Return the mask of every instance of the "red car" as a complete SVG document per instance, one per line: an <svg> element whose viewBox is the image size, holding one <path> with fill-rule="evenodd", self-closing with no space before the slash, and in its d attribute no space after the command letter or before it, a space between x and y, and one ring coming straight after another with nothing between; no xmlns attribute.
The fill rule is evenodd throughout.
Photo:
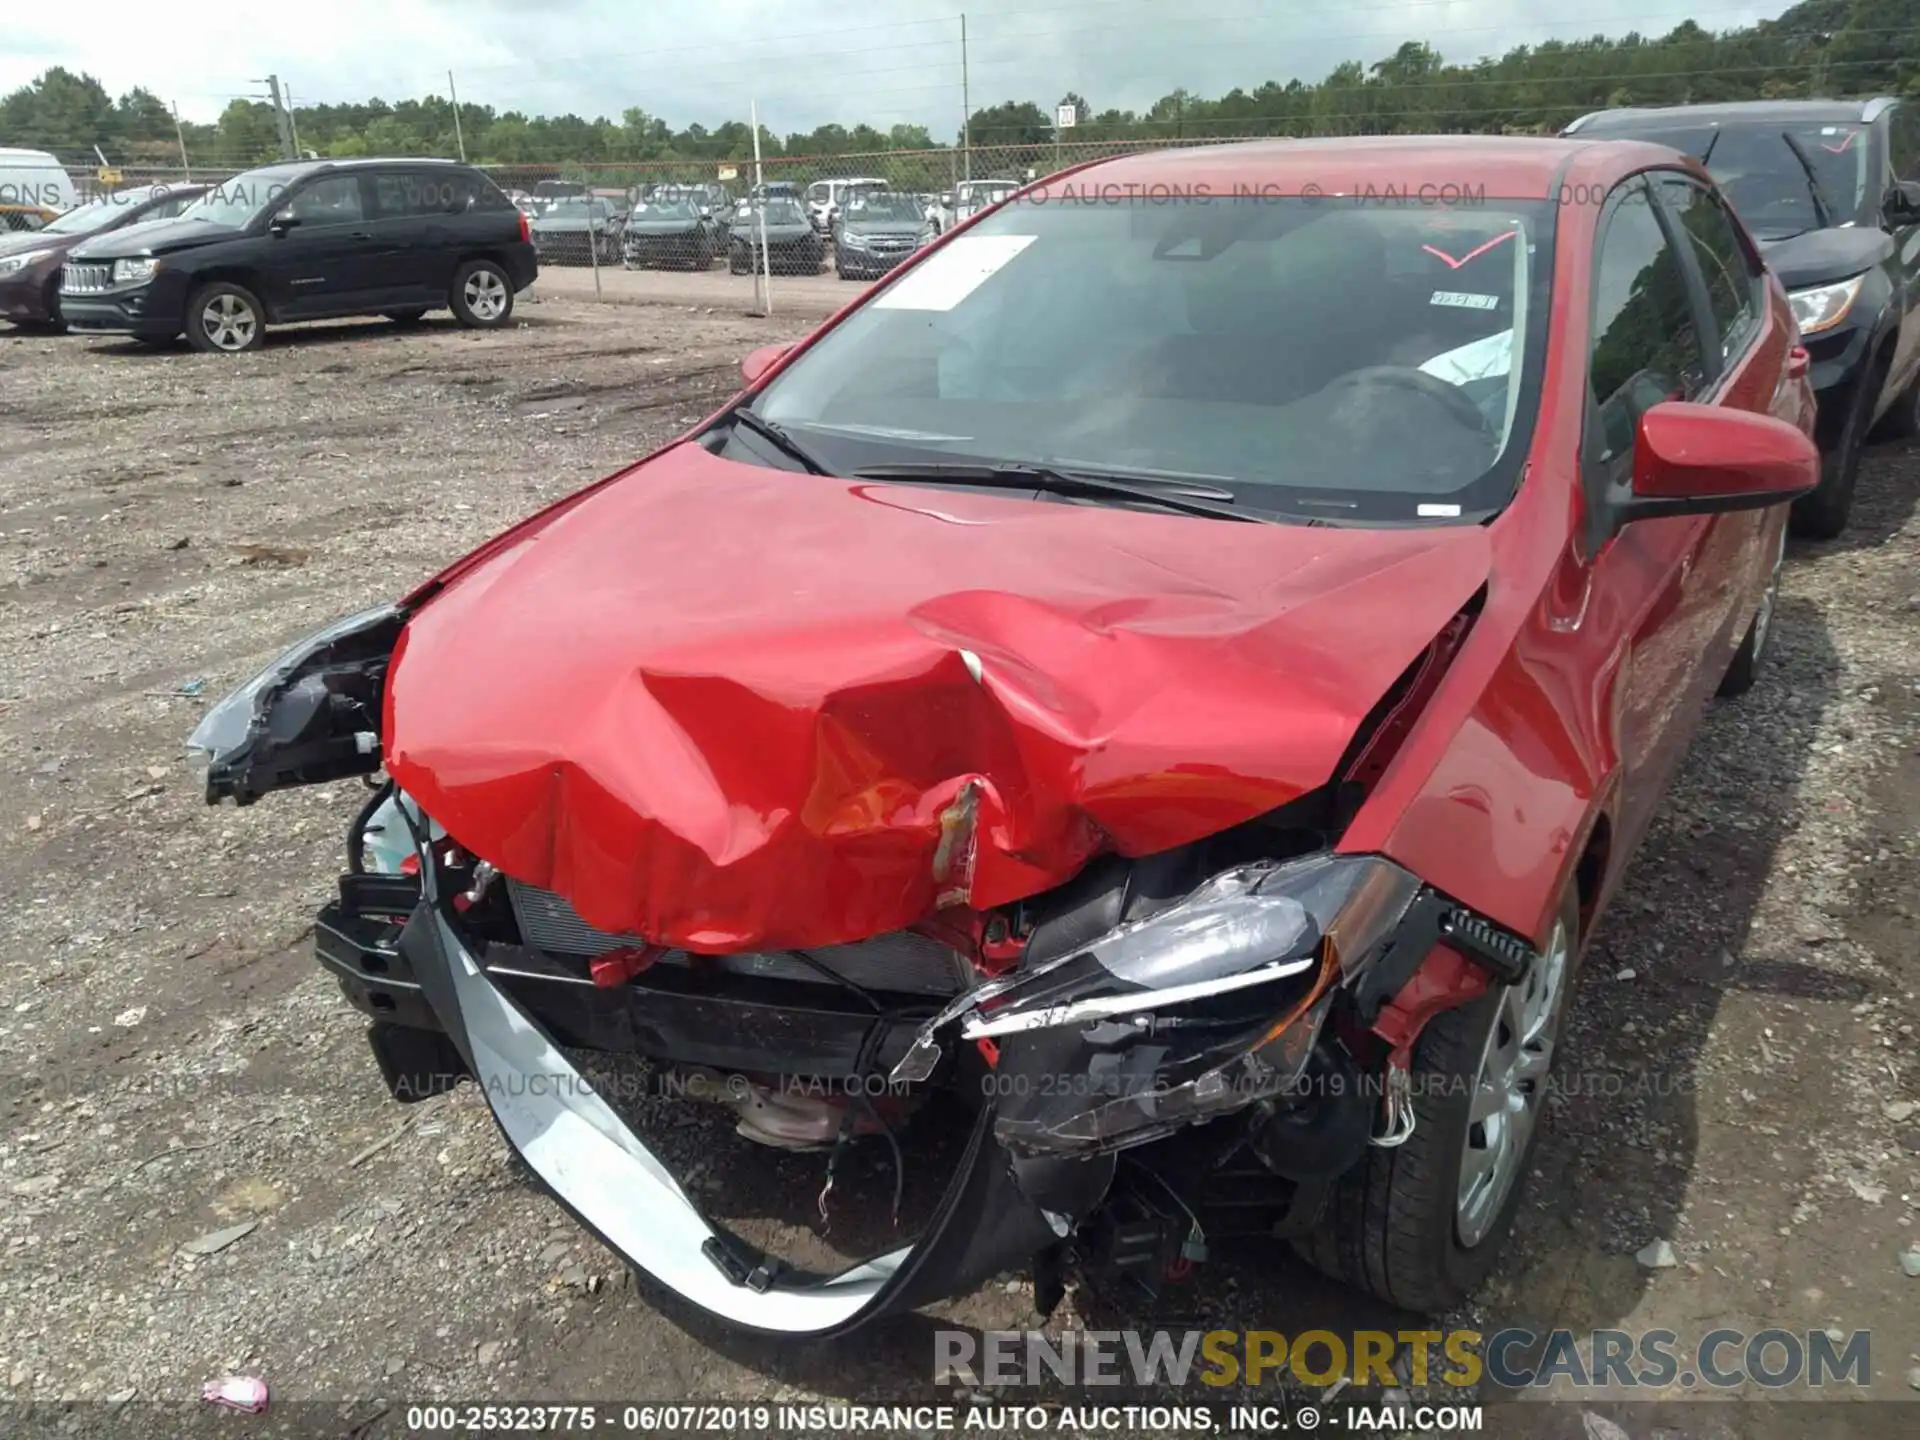
<svg viewBox="0 0 1920 1440"><path fill-rule="evenodd" d="M950 233L792 350L748 357L746 391L692 434L520 524L397 602L305 640L209 714L191 742L210 756L209 801L364 773L374 789L353 825L339 898L320 913L318 957L371 1019L374 1053L399 1099L478 1080L507 1139L567 1207L640 1270L712 1315L759 1332L835 1334L1031 1263L1045 1310L1073 1264L1161 1283L1237 1232L1288 1235L1311 1262L1402 1307L1444 1309L1485 1275L1513 1220L1577 962L1709 699L1753 684L1768 641L1787 504L1817 482L1807 364L1785 296L1702 170L1670 149L1628 142L1452 137L1255 143L1113 159L1055 177ZM701 1211L659 1155L575 1066L582 1047L722 1076L743 1139L801 1152L824 1219L849 1146L906 1180L921 1139L946 1145L923 1235L836 1274L787 1263Z"/></svg>

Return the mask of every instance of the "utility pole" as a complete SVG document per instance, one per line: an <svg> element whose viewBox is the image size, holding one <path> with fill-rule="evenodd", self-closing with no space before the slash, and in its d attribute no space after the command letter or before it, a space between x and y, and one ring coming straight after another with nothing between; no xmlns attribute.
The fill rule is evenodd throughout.
<svg viewBox="0 0 1920 1440"><path fill-rule="evenodd" d="M970 181L971 177L970 106L970 91L968 65L967 19L964 11L960 16L960 34L963 101L963 178Z"/></svg>
<svg viewBox="0 0 1920 1440"><path fill-rule="evenodd" d="M274 109L277 130L284 158L297 159L289 116L283 102L281 87L277 75L270 75L253 83L265 83L269 89L269 97Z"/></svg>
<svg viewBox="0 0 1920 1440"><path fill-rule="evenodd" d="M297 113L290 86L283 86L290 134L295 158L301 158L302 153L299 142L297 128Z"/></svg>
<svg viewBox="0 0 1920 1440"><path fill-rule="evenodd" d="M465 149L459 111L459 105L453 72L449 70L448 75L450 96L452 105L459 159L464 163L467 159Z"/></svg>
<svg viewBox="0 0 1920 1440"><path fill-rule="evenodd" d="M170 107L175 122L184 182L191 183L191 175L187 149L184 138L184 132L178 111L177 102L171 102Z"/></svg>

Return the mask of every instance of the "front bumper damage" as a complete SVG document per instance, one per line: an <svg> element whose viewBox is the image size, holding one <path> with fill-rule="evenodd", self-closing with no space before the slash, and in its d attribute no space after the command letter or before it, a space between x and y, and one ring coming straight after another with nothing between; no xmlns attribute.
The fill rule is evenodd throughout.
<svg viewBox="0 0 1920 1440"><path fill-rule="evenodd" d="M1067 1268L1111 1268L1156 1281L1204 1252L1205 1197L1184 1198L1186 1182L1249 1191L1247 1226L1207 1232L1300 1235L1317 1223L1331 1186L1374 1146L1405 1140L1410 1049L1430 1014L1527 976L1534 949L1382 856L1339 853L1342 810L1331 787L1222 836L1130 861L1098 857L1065 884L976 916L988 941L956 995L863 1009L824 986L727 973L684 984L661 958L612 975L537 948L492 868L389 782L361 813L348 847L352 872L315 927L320 961L375 1023L373 1048L396 1099L419 1098L468 1077L479 1085L504 1136L561 1203L637 1269L712 1318L755 1332L825 1338L968 1290L994 1274L1032 1263L1041 1312L1052 1309ZM827 1274L786 1264L704 1215L675 1176L569 1057L567 1046L760 1075L885 1079L916 1093L944 1091L970 1104L963 1146L919 1239ZM392 720L385 680L406 615L389 607L331 626L292 648L208 714L190 743L209 754L208 799L247 803L275 787L379 771Z"/></svg>
<svg viewBox="0 0 1920 1440"><path fill-rule="evenodd" d="M399 942L422 993L486 1097L503 1135L564 1206L634 1266L711 1316L752 1331L822 1337L843 1333L884 1314L909 1310L967 1289L1059 1240L1057 1226L1023 1192L992 1138L994 1106L984 1106L946 1192L921 1239L830 1276L791 1269L707 1220L661 1161L594 1090L538 1021L495 984L436 907L432 883ZM1057 1162L1045 1180L1050 1197L1082 1195L1089 1211L1111 1177L1112 1159Z"/></svg>
<svg viewBox="0 0 1920 1440"><path fill-rule="evenodd" d="M1043 1311L1066 1266L1092 1261L1160 1267L1169 1254L1156 1215L1140 1213L1116 1179L1119 1164L1206 1131L1206 1165L1240 1150L1260 1173L1294 1182L1293 1226L1309 1225L1328 1185L1378 1139L1357 1063L1331 1025L1379 1019L1437 944L1465 954L1490 983L1521 978L1531 951L1376 857L1313 856L1301 864L1254 864L1218 877L1157 916L1117 927L1042 964L1019 966L904 1027L863 1057L860 1041L872 1015L845 1014L835 1040L809 1045L785 1025L780 1067L791 1073L855 1075L875 1064L897 1085L937 1083L974 1049L991 1068L958 1165L920 1238L831 1275L792 1267L704 1216L664 1163L569 1058L566 1047L642 1052L680 1064L753 1067L766 1058L747 999L732 994L699 1013L646 976L612 988L541 972L466 933L456 902L468 875L439 871L432 841L418 847L419 877L351 875L318 926L320 960L377 1024L374 1047L396 1098L415 1099L468 1077L481 1089L504 1136L561 1204L634 1267L706 1314L750 1331L825 1338L972 1289L994 1274L1033 1265ZM395 1058L394 1026L434 1030ZM421 1056L437 1057L438 1076L420 1075Z"/></svg>

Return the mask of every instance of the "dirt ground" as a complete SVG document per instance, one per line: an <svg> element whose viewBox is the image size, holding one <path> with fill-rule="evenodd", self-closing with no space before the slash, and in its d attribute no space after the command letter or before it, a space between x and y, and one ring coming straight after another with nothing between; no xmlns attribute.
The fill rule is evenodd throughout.
<svg viewBox="0 0 1920 1440"><path fill-rule="evenodd" d="M283 646L333 617L392 597L521 515L647 451L713 408L736 384L739 355L811 323L793 312L766 322L694 306L598 306L570 296L523 304L519 326L497 334L352 323L274 336L263 354L236 360L0 332L0 1341L0 1392L17 1400L123 1404L192 1400L204 1379L230 1372L265 1377L278 1401L327 1401L341 1433L398 1434L403 1402L440 1398L895 1398L931 1394L934 1326L1020 1327L1031 1292L1018 1278L836 1348L740 1340L662 1316L611 1258L527 1181L471 1091L404 1110L387 1100L353 1013L310 959L309 921L339 874L353 786L290 791L245 810L207 809L181 743L204 709ZM1920 1399L1920 1281L1902 1272L1920 1196L1920 1075L1913 1064L1920 860L1920 447L1871 451L1848 538L1791 552L1774 655L1752 696L1716 707L1600 935L1580 983L1559 1086L1511 1254L1461 1324L1675 1329L1871 1329L1875 1395ZM1053 1322L1301 1330L1409 1322L1338 1291L1281 1253L1226 1252L1156 1307L1076 1296ZM1672 1436L1762 1432L1697 1404L1663 1422ZM197 1237L253 1224L210 1256L182 1253ZM1652 1270L1634 1253L1664 1238L1678 1263Z"/></svg>

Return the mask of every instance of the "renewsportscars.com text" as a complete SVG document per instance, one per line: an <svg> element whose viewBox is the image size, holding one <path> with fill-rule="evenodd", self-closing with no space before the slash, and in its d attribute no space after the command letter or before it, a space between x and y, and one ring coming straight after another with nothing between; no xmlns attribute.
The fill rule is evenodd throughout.
<svg viewBox="0 0 1920 1440"><path fill-rule="evenodd" d="M1729 1389L1751 1383L1774 1391L1795 1385L1868 1387L1872 1378L1870 1331L1833 1336L1823 1331L1713 1329L1688 1342L1672 1330L1537 1331L1512 1327L1487 1334L1475 1330L1331 1331L1068 1331L1057 1337L1034 1331L934 1331L933 1380L979 1386L1228 1386L1286 1376L1303 1385L1400 1386L1394 1360L1404 1352L1412 1386L1437 1384L1464 1389L1487 1383L1508 1390L1566 1385L1579 1389L1693 1387Z"/></svg>

